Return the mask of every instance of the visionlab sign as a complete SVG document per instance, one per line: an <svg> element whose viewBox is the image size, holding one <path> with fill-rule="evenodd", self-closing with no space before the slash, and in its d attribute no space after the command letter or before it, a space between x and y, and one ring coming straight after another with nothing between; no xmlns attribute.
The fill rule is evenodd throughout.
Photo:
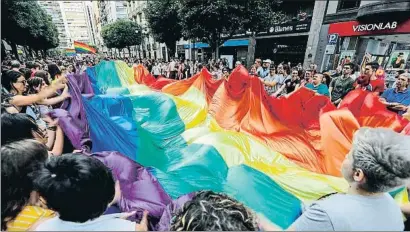
<svg viewBox="0 0 410 232"><path fill-rule="evenodd" d="M356 32L363 32L367 31L371 32L371 31L390 30L395 30L397 27L397 21L392 21L394 22L389 22L385 23L381 22L382 23L373 23L365 24L353 25L353 31Z"/></svg>
<svg viewBox="0 0 410 232"><path fill-rule="evenodd" d="M403 22L394 21L371 23L361 23L357 21L352 21L330 24L328 34L337 34L341 37L348 36L373 35L391 34L406 33L410 33L410 19Z"/></svg>

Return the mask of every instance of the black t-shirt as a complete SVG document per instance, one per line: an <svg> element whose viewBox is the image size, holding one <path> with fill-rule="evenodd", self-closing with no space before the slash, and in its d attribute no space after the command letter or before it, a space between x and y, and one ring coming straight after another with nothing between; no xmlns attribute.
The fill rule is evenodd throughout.
<svg viewBox="0 0 410 232"><path fill-rule="evenodd" d="M404 231L410 231L410 217L408 217L405 223L405 227Z"/></svg>
<svg viewBox="0 0 410 232"><path fill-rule="evenodd" d="M294 91L296 86L296 85L300 84L300 80L298 79L294 80L288 79L285 82L286 88L285 86L286 90L287 95L288 94Z"/></svg>
<svg viewBox="0 0 410 232"><path fill-rule="evenodd" d="M400 63L395 63L397 62L397 58L395 58L392 63L392 67L395 68L400 68L402 64L406 63L405 62L402 58L399 62Z"/></svg>

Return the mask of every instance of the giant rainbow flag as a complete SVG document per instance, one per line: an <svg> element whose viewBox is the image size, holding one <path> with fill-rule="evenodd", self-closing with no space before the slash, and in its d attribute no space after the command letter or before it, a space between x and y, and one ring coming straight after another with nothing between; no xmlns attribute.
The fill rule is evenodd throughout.
<svg viewBox="0 0 410 232"><path fill-rule="evenodd" d="M409 121L387 110L375 96L361 90L354 91L348 95L339 109L335 108L326 97L317 95L308 89L302 88L286 98L277 99L268 96L258 78L249 75L244 67L237 67L227 80L214 80L206 69L186 80L176 81L163 78L156 79L141 66L131 68L121 61L104 61L86 71L95 96L82 98L93 145L93 152L116 151L145 166L154 179L149 180L158 182L173 200L185 194L205 189L228 193L255 211L263 214L279 226L286 228L301 214L302 204L307 204L326 194L347 191L347 184L340 174L340 166L350 148L354 132L361 127L386 127L399 132L410 134ZM142 181L130 187L135 191L139 190L138 196L131 195L124 197L132 198L155 197L160 194L145 186ZM398 201L408 201L406 190L400 189L391 193ZM122 176L129 179L136 174ZM140 208L147 204L135 204ZM152 207L158 209L159 203ZM122 169L117 167L116 172Z"/></svg>
<svg viewBox="0 0 410 232"><path fill-rule="evenodd" d="M74 48L77 54L78 53L89 53L94 54L96 53L96 49L90 46L85 43L80 42L76 41L74 41Z"/></svg>

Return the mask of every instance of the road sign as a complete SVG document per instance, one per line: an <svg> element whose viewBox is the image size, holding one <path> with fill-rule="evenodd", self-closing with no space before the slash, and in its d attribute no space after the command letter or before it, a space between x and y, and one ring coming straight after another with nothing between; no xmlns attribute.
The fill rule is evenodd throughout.
<svg viewBox="0 0 410 232"><path fill-rule="evenodd" d="M329 34L328 37L328 44L331 45L335 45L337 42L339 35L335 33L333 34Z"/></svg>

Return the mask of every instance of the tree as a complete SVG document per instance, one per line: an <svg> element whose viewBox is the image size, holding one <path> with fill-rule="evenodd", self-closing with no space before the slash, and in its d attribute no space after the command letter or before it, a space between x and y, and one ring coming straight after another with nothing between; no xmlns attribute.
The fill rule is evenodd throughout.
<svg viewBox="0 0 410 232"><path fill-rule="evenodd" d="M34 22L34 15L32 14L30 6L34 2L25 2L19 1L5 0L1 2L2 28L5 28L2 31L2 38L6 40L12 47L12 51L17 58L19 57L17 53L17 49L16 44L27 45L27 39L31 37L31 33L30 28L35 27Z"/></svg>
<svg viewBox="0 0 410 232"><path fill-rule="evenodd" d="M2 7L1 11L2 15L2 27L7 29L3 31L3 38L12 45L13 52L18 59L16 44L25 46L29 46L38 50L48 50L46 49L57 47L59 43L58 36L58 32L56 27L52 21L50 16L41 8L37 2L33 1L25 1L3 0L1 1Z"/></svg>
<svg viewBox="0 0 410 232"><path fill-rule="evenodd" d="M192 39L198 39L208 42L217 58L218 56L218 49L224 41L232 37L232 35L242 32L250 32L250 46L248 49L252 57L247 59L252 61L256 43L255 36L258 32L267 31L272 24L278 22L284 14L282 14L279 7L283 0L194 0L179 0L180 4L179 12L181 20L182 30L184 37Z"/></svg>
<svg viewBox="0 0 410 232"><path fill-rule="evenodd" d="M176 43L182 36L182 28L180 24L181 20L178 14L178 6L179 8L178 0L165 0L161 1L149 1L148 6L146 10L147 11L146 15L149 27L154 36L154 38L158 41L166 44L168 50L168 54L175 54L175 47Z"/></svg>
<svg viewBox="0 0 410 232"><path fill-rule="evenodd" d="M253 64L255 51L256 39L256 34L260 32L267 31L271 25L279 23L281 19L285 18L279 7L283 0L250 0L242 1L238 0L237 3L241 6L237 8L241 10L237 12L241 18L240 22L242 30L250 33L248 48L247 59L247 66L251 66Z"/></svg>
<svg viewBox="0 0 410 232"><path fill-rule="evenodd" d="M113 47L114 49L114 39L115 39L113 35L112 34L112 28L111 30L112 25L109 24L103 27L101 32L101 36L103 39L105 46L111 50ZM111 55L112 57L112 53L111 51Z"/></svg>
<svg viewBox="0 0 410 232"><path fill-rule="evenodd" d="M240 10L240 5L231 0L179 0L179 14L181 19L180 21L184 38L193 39L198 39L208 43L217 58L219 55L219 46L228 38L232 36L239 27L241 18L238 13Z"/></svg>
<svg viewBox="0 0 410 232"><path fill-rule="evenodd" d="M141 42L142 29L138 24L132 21L126 20L118 20L113 23L107 25L103 28L102 32L102 36L105 44L108 48L112 48L123 49L127 47L129 54L131 54L130 46L139 45Z"/></svg>
<svg viewBox="0 0 410 232"><path fill-rule="evenodd" d="M55 48L59 45L58 31L57 28L53 22L51 16L47 14L43 11L40 11L38 15L39 15L39 19L42 19L37 28L37 33L35 37L31 40L30 39L29 45L36 50L42 50L43 52L43 56L45 56L46 50L50 49Z"/></svg>
<svg viewBox="0 0 410 232"><path fill-rule="evenodd" d="M284 0L250 0L244 1L238 0L237 3L241 5L239 14L242 15L240 23L242 28L247 31L253 32L255 34L259 32L265 31L273 24L278 23L283 16L281 12L281 7L280 7Z"/></svg>

